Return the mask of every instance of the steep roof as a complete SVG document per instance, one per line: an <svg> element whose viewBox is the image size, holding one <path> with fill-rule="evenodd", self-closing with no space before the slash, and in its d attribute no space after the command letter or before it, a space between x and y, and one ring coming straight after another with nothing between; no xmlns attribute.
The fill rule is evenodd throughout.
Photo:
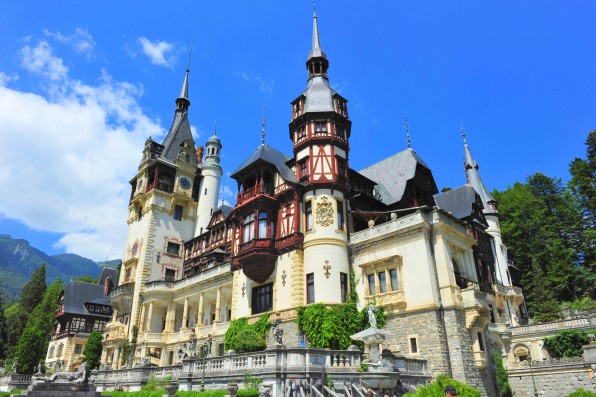
<svg viewBox="0 0 596 397"><path fill-rule="evenodd" d="M331 112L335 111L333 100L333 96L337 94L331 87L327 78L323 76L313 76L308 82L306 90L301 94L305 96L304 113L315 112Z"/></svg>
<svg viewBox="0 0 596 397"><path fill-rule="evenodd" d="M233 208L233 207L226 205L222 204L217 210L218 211L222 211L222 212L226 219L227 218L228 218Z"/></svg>
<svg viewBox="0 0 596 397"><path fill-rule="evenodd" d="M435 202L437 207L450 213L458 219L462 219L470 216L473 212L473 205L476 200L476 193L475 189L468 185L466 185L446 192L434 195Z"/></svg>
<svg viewBox="0 0 596 397"><path fill-rule="evenodd" d="M255 152L236 169L230 176L234 178L245 169L249 166L260 160L264 161L275 166L278 171L286 182L296 182L295 176L291 169L286 164L291 158L265 144L262 144L257 148Z"/></svg>
<svg viewBox="0 0 596 397"><path fill-rule="evenodd" d="M464 146L465 154L464 167L468 184L472 186L479 195L484 206L483 213L488 214L497 213L489 203L496 201L484 184L479 172L479 166L472 156L471 152L464 134Z"/></svg>
<svg viewBox="0 0 596 397"><path fill-rule="evenodd" d="M109 277L111 277L112 281L114 287L118 286L118 273L117 269L112 268L108 267L104 267L102 270L101 274L97 283L99 285L104 286L105 280Z"/></svg>
<svg viewBox="0 0 596 397"><path fill-rule="evenodd" d="M174 163L184 141L191 138L194 148L195 144L194 141L188 120L187 111L176 111L174 119L171 128L163 142L164 148L160 156L162 158L167 158ZM197 164L196 155L190 160L194 160L193 163Z"/></svg>
<svg viewBox="0 0 596 397"><path fill-rule="evenodd" d="M399 201L403 196L407 182L415 176L418 163L430 171L430 169L422 159L412 149L406 149L363 169L359 173L377 183L376 190L379 194L382 202L386 204L391 204Z"/></svg>
<svg viewBox="0 0 596 397"><path fill-rule="evenodd" d="M88 302L107 306L111 306L104 294L104 285L87 283L79 281L72 281L63 289L64 299L64 313L83 315L98 315L89 313L84 304ZM108 318L111 316L102 316Z"/></svg>

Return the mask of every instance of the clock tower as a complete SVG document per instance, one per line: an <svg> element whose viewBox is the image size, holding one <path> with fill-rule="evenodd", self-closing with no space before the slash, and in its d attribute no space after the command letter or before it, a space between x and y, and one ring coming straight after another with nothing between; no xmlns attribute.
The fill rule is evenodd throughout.
<svg viewBox="0 0 596 397"><path fill-rule="evenodd" d="M306 63L308 74L307 88L299 97L292 102L292 120L289 125L290 138L292 139L296 174L296 178L303 186L302 203L304 242L304 269L307 285L314 283L315 297L307 297L307 302L337 303L343 301L346 297L349 268L347 248L346 202L345 195L348 190L348 159L351 122L348 116L347 101L331 88L328 78L329 61L320 44L316 9L313 16L313 33L312 48Z"/></svg>

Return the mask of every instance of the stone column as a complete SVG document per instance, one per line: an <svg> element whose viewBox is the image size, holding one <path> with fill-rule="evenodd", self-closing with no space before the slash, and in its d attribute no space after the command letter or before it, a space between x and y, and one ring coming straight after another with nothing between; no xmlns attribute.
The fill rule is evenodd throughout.
<svg viewBox="0 0 596 397"><path fill-rule="evenodd" d="M200 292L199 299L198 309L197 316L197 326L199 326L199 327L203 325L204 307L204 294Z"/></svg>
<svg viewBox="0 0 596 397"><path fill-rule="evenodd" d="M115 349L113 358L112 363L112 368L114 369L118 369L119 367L120 352L120 348L118 345Z"/></svg>
<svg viewBox="0 0 596 397"><path fill-rule="evenodd" d="M184 300L184 305L183 312L181 329L185 330L189 327L187 327L188 315L188 298L187 296Z"/></svg>
<svg viewBox="0 0 596 397"><path fill-rule="evenodd" d="M214 323L219 323L220 321L221 301L221 287L218 287L217 290L216 300L215 315Z"/></svg>
<svg viewBox="0 0 596 397"><path fill-rule="evenodd" d="M141 307L141 313L139 325L139 333L144 332L146 327L145 324L145 323L146 303L143 303Z"/></svg>
<svg viewBox="0 0 596 397"><path fill-rule="evenodd" d="M108 350L109 349L105 348L102 350L101 363L104 364L106 363Z"/></svg>
<svg viewBox="0 0 596 397"><path fill-rule="evenodd" d="M175 302L172 302L169 307L170 307L170 313L169 326L169 330L170 332L174 332L175 327L176 313L176 306Z"/></svg>
<svg viewBox="0 0 596 397"><path fill-rule="evenodd" d="M152 332L152 324L153 306L153 301L150 301L149 306L147 320L146 332Z"/></svg>

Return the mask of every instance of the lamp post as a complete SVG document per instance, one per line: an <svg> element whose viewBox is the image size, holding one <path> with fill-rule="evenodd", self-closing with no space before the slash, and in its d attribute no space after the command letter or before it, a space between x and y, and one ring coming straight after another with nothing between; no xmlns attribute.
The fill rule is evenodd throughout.
<svg viewBox="0 0 596 397"><path fill-rule="evenodd" d="M206 359L210 350L211 339L211 335L209 333L203 345L203 363L202 374L201 387L201 391L205 391L205 379Z"/></svg>
<svg viewBox="0 0 596 397"><path fill-rule="evenodd" d="M533 384L534 397L538 397L538 393L537 390L534 375L533 373L532 358L530 351L528 355L529 359L529 364L531 376Z"/></svg>

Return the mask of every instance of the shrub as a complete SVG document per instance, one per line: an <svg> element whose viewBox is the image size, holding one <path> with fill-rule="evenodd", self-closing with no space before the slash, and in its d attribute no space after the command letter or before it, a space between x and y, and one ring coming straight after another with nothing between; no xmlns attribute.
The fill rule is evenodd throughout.
<svg viewBox="0 0 596 397"><path fill-rule="evenodd" d="M503 359L501 355L497 350L493 354L493 359L495 366L497 382L498 387L499 391L501 397L512 397L512 389L508 379L508 374L506 369L503 364Z"/></svg>
<svg viewBox="0 0 596 397"><path fill-rule="evenodd" d="M419 387L415 393L406 393L403 397L427 397L444 396L445 394L444 390L446 386L451 385L456 389L458 397L481 397L480 391L466 384L453 380L442 374L441 374L431 383L427 385Z"/></svg>
<svg viewBox="0 0 596 397"><path fill-rule="evenodd" d="M268 333L272 323L268 320L271 313L266 313L261 316L257 322L253 324L249 324L246 318L240 318L231 322L229 327L224 336L224 346L225 350L233 350L238 353L250 352L264 350L266 347L266 336Z"/></svg>
<svg viewBox="0 0 596 397"><path fill-rule="evenodd" d="M151 390L153 391L143 390L145 391L131 392L125 392L107 391L102 393L102 395L109 395L113 397L161 397L166 394L165 390ZM175 394L180 397L223 397L228 394L228 391L224 389L218 390L202 391L179 391ZM238 390L237 395L239 397L257 397L259 394L258 390ZM0 397L8 396L9 395L0 393Z"/></svg>
<svg viewBox="0 0 596 397"><path fill-rule="evenodd" d="M153 374L151 374L149 380L146 384L142 386L142 391L154 391L158 390L161 391L165 390L165 387L167 383L171 380L171 376L167 376L162 380L156 380Z"/></svg>
<svg viewBox="0 0 596 397"><path fill-rule="evenodd" d="M544 345L548 350L551 356L558 358L561 357L579 357L583 355L582 345L585 345L589 343L588 334L596 332L596 330L585 331L581 330L564 330L551 337L546 337L544 341Z"/></svg>
<svg viewBox="0 0 596 397"><path fill-rule="evenodd" d="M596 393L588 391L582 388L579 389L568 395L568 397L596 397Z"/></svg>
<svg viewBox="0 0 596 397"><path fill-rule="evenodd" d="M102 350L102 333L96 331L92 331L87 341L83 354L85 356L90 369L92 370L98 368L101 356Z"/></svg>

